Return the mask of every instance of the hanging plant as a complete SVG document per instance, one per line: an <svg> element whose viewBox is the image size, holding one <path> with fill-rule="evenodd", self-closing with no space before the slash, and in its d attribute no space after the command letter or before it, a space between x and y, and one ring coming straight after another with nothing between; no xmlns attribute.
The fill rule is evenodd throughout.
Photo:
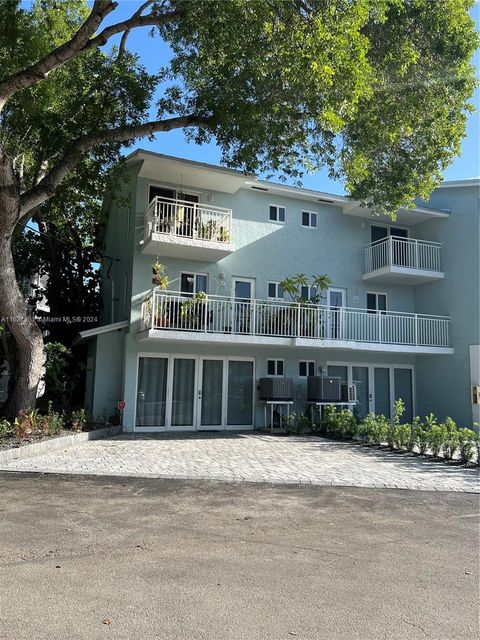
<svg viewBox="0 0 480 640"><path fill-rule="evenodd" d="M161 263L157 260L152 266L152 274L153 272L152 280L152 284L153 284L163 290L166 290L168 286L168 278L166 274L166 267Z"/></svg>

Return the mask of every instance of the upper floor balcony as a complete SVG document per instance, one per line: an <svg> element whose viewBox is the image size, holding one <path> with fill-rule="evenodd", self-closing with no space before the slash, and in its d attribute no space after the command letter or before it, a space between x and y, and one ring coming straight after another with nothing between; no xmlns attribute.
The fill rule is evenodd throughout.
<svg viewBox="0 0 480 640"><path fill-rule="evenodd" d="M397 312L375 312L365 309L247 299L210 295L200 298L193 297L177 292L168 292L154 289L145 298L142 308L142 324L138 339L158 338L168 340L176 340L266 345L279 345L315 348L329 348L387 352L424 353L453 353L449 341L450 318L446 317Z"/></svg>
<svg viewBox="0 0 480 640"><path fill-rule="evenodd" d="M378 282L414 285L441 279L445 276L441 268L441 247L440 243L390 235L385 238L378 240L367 245L364 250L365 256L365 271L362 280L372 280Z"/></svg>
<svg viewBox="0 0 480 640"><path fill-rule="evenodd" d="M231 242L232 224L232 210L196 202L156 196L150 203L145 212L142 252L147 254L214 262L218 261L233 252L234 248Z"/></svg>

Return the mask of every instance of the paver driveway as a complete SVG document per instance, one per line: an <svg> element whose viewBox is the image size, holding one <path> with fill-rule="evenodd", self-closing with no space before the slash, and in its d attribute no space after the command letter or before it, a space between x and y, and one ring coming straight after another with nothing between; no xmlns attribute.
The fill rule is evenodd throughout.
<svg viewBox="0 0 480 640"><path fill-rule="evenodd" d="M478 473L476 469L449 465L348 443L336 442L317 437L287 437L257 434L200 434L178 435L170 434L144 437L125 435L85 443L62 450L8 463L3 470L122 476L283 483L391 488L406 488L428 490L478 492Z"/></svg>

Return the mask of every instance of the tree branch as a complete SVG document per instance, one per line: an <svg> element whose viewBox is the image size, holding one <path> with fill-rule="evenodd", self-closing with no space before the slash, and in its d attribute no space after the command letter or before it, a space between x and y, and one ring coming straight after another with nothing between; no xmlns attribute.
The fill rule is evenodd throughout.
<svg viewBox="0 0 480 640"><path fill-rule="evenodd" d="M130 28L123 33L119 47L118 59L122 57L125 53L127 40L131 30ZM139 17L148 6L152 4L153 0L146 0L132 16L133 18Z"/></svg>
<svg viewBox="0 0 480 640"><path fill-rule="evenodd" d="M79 56L91 50L105 45L112 36L121 33L125 34L122 39L124 48L128 32L135 28L147 26L161 26L179 18L182 12L176 11L162 14L150 13L144 16L140 15L140 8L142 12L152 1L146 2L128 19L107 27L97 35L91 38L106 16L117 8L118 3L110 0L95 0L92 11L86 20L71 39L50 53L45 58L7 78L0 82L0 112L11 96L18 92L36 84L47 78L50 72L62 66L69 60Z"/></svg>
<svg viewBox="0 0 480 640"><path fill-rule="evenodd" d="M109 142L124 142L143 137L150 136L158 132L164 132L179 128L196 127L207 127L211 124L209 119L193 115L175 117L158 121L153 121L137 125L120 127L103 131L96 134L79 138L74 142L55 166L31 189L21 195L18 223L29 214L33 209L52 197L56 189L69 172L78 164L84 154L94 147Z"/></svg>
<svg viewBox="0 0 480 640"><path fill-rule="evenodd" d="M110 0L95 0L90 14L70 40L56 48L41 60L26 68L4 79L0 84L0 111L11 96L20 91L36 84L46 78L51 71L62 65L82 49L89 41L106 16L116 9L117 3Z"/></svg>

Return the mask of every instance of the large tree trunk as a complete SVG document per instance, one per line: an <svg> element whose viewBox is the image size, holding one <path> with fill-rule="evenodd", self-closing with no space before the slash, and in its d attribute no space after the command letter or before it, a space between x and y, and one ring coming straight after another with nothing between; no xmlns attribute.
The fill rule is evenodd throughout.
<svg viewBox="0 0 480 640"><path fill-rule="evenodd" d="M37 389L41 377L43 361L43 338L32 312L20 290L16 278L11 246L13 232L19 216L20 194L18 179L14 172L11 160L0 148L0 317L8 327L14 342L14 352L9 362L13 378L4 412L10 418L16 417L20 411L30 410L35 407Z"/></svg>

